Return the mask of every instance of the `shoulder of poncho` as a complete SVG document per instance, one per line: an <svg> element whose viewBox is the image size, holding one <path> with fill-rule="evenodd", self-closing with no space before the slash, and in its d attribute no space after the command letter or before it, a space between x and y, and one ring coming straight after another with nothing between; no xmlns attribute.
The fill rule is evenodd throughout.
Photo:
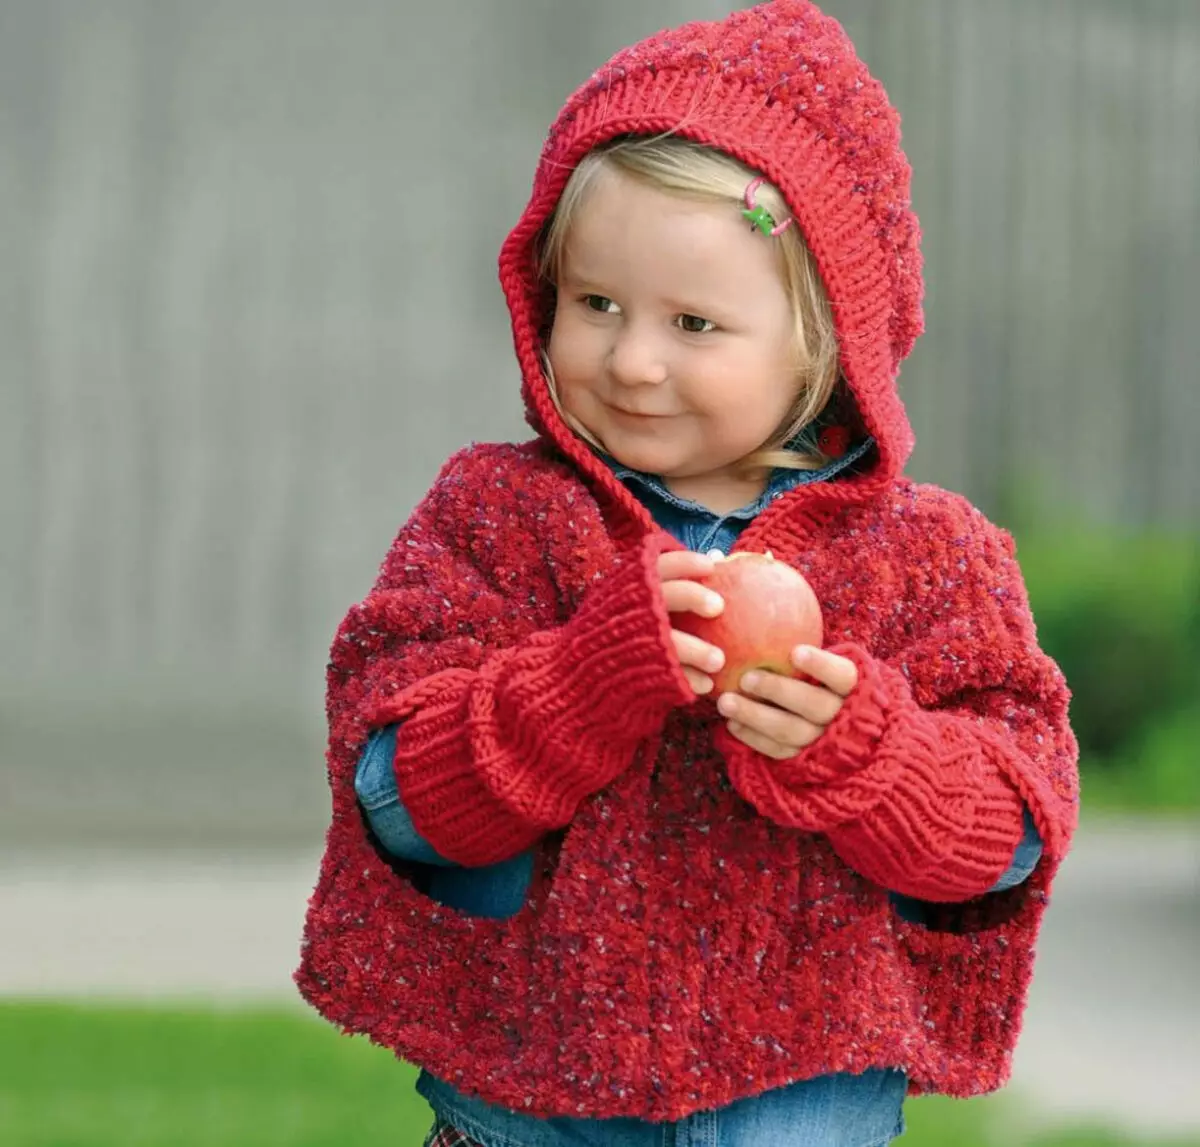
<svg viewBox="0 0 1200 1147"><path fill-rule="evenodd" d="M879 520L885 531L904 536L906 545L918 552L925 549L935 552L948 546L967 547L993 564L1005 563L1015 557L1016 546L1010 533L992 521L963 495L932 484L917 483L908 479L900 479L866 512Z"/></svg>
<svg viewBox="0 0 1200 1147"><path fill-rule="evenodd" d="M427 494L395 542L385 567L386 576L415 557L423 560L420 575L428 580L428 570L456 562L453 574L443 572L442 581L476 576L507 595L551 597L569 608L612 562L613 547L599 505L572 465L537 440L520 443L474 443L448 458Z"/></svg>
<svg viewBox="0 0 1200 1147"><path fill-rule="evenodd" d="M1035 640L1024 582L1011 537L962 495L937 487L901 479L871 503L859 506L846 521L832 524L837 537L853 534L860 552L854 555L866 579L856 592L873 597L876 608L892 619L880 632L877 651L890 659L924 640L957 641L956 654L964 665L978 663L987 644L1028 652ZM910 669L913 680L937 669L933 661Z"/></svg>
<svg viewBox="0 0 1200 1147"><path fill-rule="evenodd" d="M493 544L516 544L521 536L533 535L548 545L575 535L589 536L604 532L598 505L576 470L537 439L520 443L473 443L456 452L445 462L413 518L451 547L470 549L489 538Z"/></svg>
<svg viewBox="0 0 1200 1147"><path fill-rule="evenodd" d="M526 490L559 496L586 492L586 487L576 470L565 460L551 451L542 440L534 439L523 442L472 443L455 452L443 465L434 484L434 491L443 483L471 483L481 490L494 488Z"/></svg>

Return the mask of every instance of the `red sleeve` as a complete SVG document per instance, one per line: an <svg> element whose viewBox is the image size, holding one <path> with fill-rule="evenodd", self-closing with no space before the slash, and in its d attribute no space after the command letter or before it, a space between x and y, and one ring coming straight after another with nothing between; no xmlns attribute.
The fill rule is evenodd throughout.
<svg viewBox="0 0 1200 1147"><path fill-rule="evenodd" d="M342 622L331 666L331 718L344 717L349 735L362 738L365 730L399 721L395 765L401 797L419 833L443 856L464 865L485 865L518 853L549 831L567 825L582 799L608 785L631 763L641 741L659 731L671 710L695 699L670 645L670 625L655 571L657 555L670 540L657 535L621 558L588 590L563 624L546 624L544 599L553 593L532 563L513 554L515 574L479 565L479 545L466 546L454 523L461 520L462 507L446 503L451 490L464 487L445 474L436 489L401 532L377 589Z"/></svg>
<svg viewBox="0 0 1200 1147"><path fill-rule="evenodd" d="M1049 860L1062 860L1077 819L1077 747L1067 721L1069 693L1057 666L1038 649L1021 578L1002 535L992 527L973 583L963 578L951 602L941 586L938 597L949 607L912 630L923 635L883 661L854 644L834 645L831 650L856 662L860 681L822 737L791 759L777 762L735 740L722 725L716 735L735 787L764 815L786 826L826 834L846 864L882 887L927 901L964 901L986 893L1007 869L1022 834L1023 804L1030 806Z"/></svg>

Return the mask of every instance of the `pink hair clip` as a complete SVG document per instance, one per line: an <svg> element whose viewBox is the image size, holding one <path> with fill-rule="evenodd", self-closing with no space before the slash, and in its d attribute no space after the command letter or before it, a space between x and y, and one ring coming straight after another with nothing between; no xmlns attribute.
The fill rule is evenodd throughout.
<svg viewBox="0 0 1200 1147"><path fill-rule="evenodd" d="M752 227L756 227L765 235L772 237L778 236L790 226L793 221L790 216L777 225L774 218L766 208L755 203L754 196L759 186L767 181L762 177L757 177L748 184L745 193L746 209L741 213L751 223Z"/></svg>

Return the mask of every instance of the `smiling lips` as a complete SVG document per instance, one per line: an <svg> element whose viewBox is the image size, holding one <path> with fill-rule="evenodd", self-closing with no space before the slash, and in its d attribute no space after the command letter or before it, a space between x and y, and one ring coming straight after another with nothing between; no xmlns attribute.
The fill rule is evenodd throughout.
<svg viewBox="0 0 1200 1147"><path fill-rule="evenodd" d="M674 415L660 413L635 411L617 406L612 406L611 409L620 414L630 417L642 419L658 419L672 417Z"/></svg>

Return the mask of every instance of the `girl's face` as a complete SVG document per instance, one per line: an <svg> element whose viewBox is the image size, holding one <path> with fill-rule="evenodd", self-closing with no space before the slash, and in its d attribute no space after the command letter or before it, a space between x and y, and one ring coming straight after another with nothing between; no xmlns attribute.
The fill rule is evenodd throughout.
<svg viewBox="0 0 1200 1147"><path fill-rule="evenodd" d="M557 288L557 304L548 351L561 405L621 464L662 476L674 492L723 513L750 501L763 487L735 476L736 463L763 445L783 422L797 394L793 314L776 262L772 239L753 229L731 205L696 202L659 191L612 170L600 171L567 236Z"/></svg>

